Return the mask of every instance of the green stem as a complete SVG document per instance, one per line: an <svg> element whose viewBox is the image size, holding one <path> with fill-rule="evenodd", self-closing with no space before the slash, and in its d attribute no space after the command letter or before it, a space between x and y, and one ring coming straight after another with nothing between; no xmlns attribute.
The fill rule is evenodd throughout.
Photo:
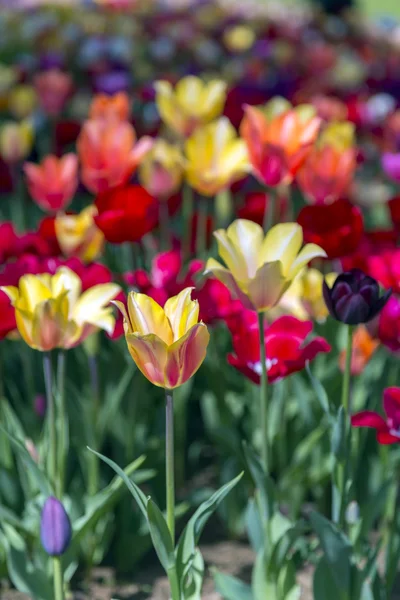
<svg viewBox="0 0 400 600"><path fill-rule="evenodd" d="M204 256L207 248L207 227L208 205L208 198L201 198L199 204L196 232L196 252L199 257Z"/></svg>
<svg viewBox="0 0 400 600"><path fill-rule="evenodd" d="M340 485L340 503L339 524L342 529L344 527L345 513L347 502L347 483L349 475L351 458L351 430L349 410L350 392L351 365L352 355L353 331L353 327L348 324L347 329L346 356L345 368L343 376L341 404L342 404L344 415L344 449L343 454L344 458L341 465L339 465Z"/></svg>
<svg viewBox="0 0 400 600"><path fill-rule="evenodd" d="M67 417L65 403L65 378L66 356L65 351L61 350L58 355L57 368L57 383L58 405L58 416L60 425L59 430L60 452L58 468L59 470L59 488L58 493L60 498L63 497L65 484L66 460L66 446L67 442L66 437L66 421Z"/></svg>
<svg viewBox="0 0 400 600"><path fill-rule="evenodd" d="M265 195L265 209L264 214L263 225L264 233L266 233L270 230L274 223L275 207L278 200L276 192L273 188L269 188Z"/></svg>
<svg viewBox="0 0 400 600"><path fill-rule="evenodd" d="M169 210L167 201L161 200L159 202L159 215L160 237L160 248L162 252L167 251L171 249L171 236L170 225Z"/></svg>
<svg viewBox="0 0 400 600"><path fill-rule="evenodd" d="M175 542L175 494L174 471L174 421L173 398L173 391L165 389L166 405L166 495L167 517L167 523L174 544Z"/></svg>
<svg viewBox="0 0 400 600"><path fill-rule="evenodd" d="M184 265L191 255L192 224L193 215L194 209L194 197L192 188L187 184L183 187L183 210L184 222L185 230L183 235L182 264Z"/></svg>
<svg viewBox="0 0 400 600"><path fill-rule="evenodd" d="M395 474L397 480L391 495L390 500L391 505L390 508L390 514L388 522L387 541L385 564L386 566L386 588L387 600L392 599L392 590L395 577L397 573L397 565L394 561L392 555L394 551L398 553L398 550L394 546L395 537L399 534L396 530L396 524L400 491L400 481L398 478L398 473Z"/></svg>
<svg viewBox="0 0 400 600"><path fill-rule="evenodd" d="M64 591L63 576L63 572L62 565L60 557L53 557L52 561L53 563L54 590L54 600L64 600Z"/></svg>
<svg viewBox="0 0 400 600"><path fill-rule="evenodd" d="M268 383L267 369L266 352L266 346L264 332L264 313L258 312L258 318L260 351L261 373L260 398L260 417L262 437L262 462L266 473L269 473L270 462L269 455L268 426L268 408L269 404Z"/></svg>
<svg viewBox="0 0 400 600"><path fill-rule="evenodd" d="M97 357L91 354L88 358L92 396L92 416L91 420L93 429L93 438L92 442L95 448L98 448L98 444L97 425L99 416L100 404L99 379L98 374L98 366ZM99 491L99 459L94 453L88 453L92 456L89 457L88 490L90 496L94 496Z"/></svg>

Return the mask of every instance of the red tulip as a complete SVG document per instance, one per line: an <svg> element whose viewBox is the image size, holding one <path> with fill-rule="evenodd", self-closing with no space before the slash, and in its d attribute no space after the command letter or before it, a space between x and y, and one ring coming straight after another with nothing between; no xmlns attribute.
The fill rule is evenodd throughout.
<svg viewBox="0 0 400 600"><path fill-rule="evenodd" d="M368 257L367 261L368 267L368 273L373 277L384 287L388 289L391 287L394 293L400 294L400 249L395 249L397 250L386 251L378 255Z"/></svg>
<svg viewBox="0 0 400 600"><path fill-rule="evenodd" d="M265 336L268 378L269 382L277 381L303 369L307 361L311 361L321 352L325 353L330 351L331 347L323 337L317 337L307 343L305 342L312 330L312 321L302 321L292 316L283 316L265 327ZM256 313L252 311L243 311L239 318L232 319L230 323L235 354L228 354L228 362L252 381L259 384L262 366L260 360L258 322Z"/></svg>
<svg viewBox="0 0 400 600"><path fill-rule="evenodd" d="M399 232L400 230L400 195L391 199L388 204L390 212L393 225L397 232Z"/></svg>
<svg viewBox="0 0 400 600"><path fill-rule="evenodd" d="M386 445L400 443L400 388L396 387L385 388L383 395L383 405L385 413L385 418L375 412L369 411L363 411L352 416L351 423L353 427L363 427L374 428L376 432L377 443Z"/></svg>
<svg viewBox="0 0 400 600"><path fill-rule="evenodd" d="M393 294L383 309L379 316L377 327L377 336L383 345L387 347L391 352L398 353L400 350L400 296Z"/></svg>
<svg viewBox="0 0 400 600"><path fill-rule="evenodd" d="M362 237L363 231L363 218L360 209L345 200L339 200L329 205L314 205L304 207L300 212L297 221L303 228L304 238L304 243L315 243L324 249L330 259L341 257L353 253L356 249Z"/></svg>
<svg viewBox="0 0 400 600"><path fill-rule="evenodd" d="M264 221L265 209L270 210L271 208L271 195L264 192L251 192L246 195L245 200L245 204L238 209L238 218L254 221L263 227ZM276 216L275 222L282 222L286 220L288 209L288 199L286 195L284 196L279 195L275 200L272 207ZM275 206L275 201L278 205Z"/></svg>
<svg viewBox="0 0 400 600"><path fill-rule="evenodd" d="M60 159L53 155L47 155L39 165L28 162L24 164L24 170L26 175L29 192L34 201L45 211L53 213L66 208L72 200L78 185L78 160L76 155L72 153L68 153Z"/></svg>
<svg viewBox="0 0 400 600"><path fill-rule="evenodd" d="M94 217L96 225L103 233L105 237L109 242L117 244L127 242L134 242L138 241L146 234L156 227L158 219L158 204L154 198L142 187L138 185L129 185L127 186L115 188L98 195L96 199L96 204L99 215Z"/></svg>
<svg viewBox="0 0 400 600"><path fill-rule="evenodd" d="M364 232L360 242L355 252L347 256L341 258L342 267L344 271L346 271L357 268L369 274L369 259L371 255L377 255L383 251L395 249L396 245L397 235L393 230L372 230L374 231Z"/></svg>

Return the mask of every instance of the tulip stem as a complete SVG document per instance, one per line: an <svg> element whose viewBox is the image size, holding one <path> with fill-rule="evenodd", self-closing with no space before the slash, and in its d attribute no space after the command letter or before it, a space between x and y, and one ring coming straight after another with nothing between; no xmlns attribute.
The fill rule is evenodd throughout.
<svg viewBox="0 0 400 600"><path fill-rule="evenodd" d="M63 495L65 483L66 457L67 434L66 425L67 425L66 420L67 419L65 403L65 375L66 355L65 351L61 350L59 351L57 365L57 392L59 404L58 407L58 416L60 425L59 430L59 450L60 454L59 459L59 485L58 494L61 499Z"/></svg>
<svg viewBox="0 0 400 600"><path fill-rule="evenodd" d="M166 405L166 496L167 522L173 543L175 545L175 494L174 471L174 421L173 398L173 394L172 390L165 389Z"/></svg>
<svg viewBox="0 0 400 600"><path fill-rule="evenodd" d="M54 587L54 600L64 600L64 593L63 572L61 558L58 556L54 556L52 560L53 560L53 565Z"/></svg>
<svg viewBox="0 0 400 600"><path fill-rule="evenodd" d="M167 201L161 200L159 202L159 216L160 238L160 247L162 252L169 251L171 248L171 237L170 226L169 209Z"/></svg>
<svg viewBox="0 0 400 600"><path fill-rule="evenodd" d="M268 409L269 405L268 382L267 370L266 347L264 331L264 313L259 311L258 316L259 333L260 351L261 372L260 399L260 415L262 439L262 463L266 473L269 473L269 451L268 428Z"/></svg>
<svg viewBox="0 0 400 600"><path fill-rule="evenodd" d="M340 527L344 527L345 511L347 503L347 480L349 476L351 445L351 431L349 411L350 389L351 367L353 336L353 327L349 324L346 328L347 337L346 348L346 356L345 367L342 386L342 396L341 401L344 414L344 433L343 464L339 466L340 481L340 502L339 523Z"/></svg>
<svg viewBox="0 0 400 600"><path fill-rule="evenodd" d="M184 222L185 230L183 234L182 262L182 267L191 256L192 227L192 223L194 207L194 203L193 190L187 183L183 188L183 208Z"/></svg>
<svg viewBox="0 0 400 600"><path fill-rule="evenodd" d="M201 198L199 204L197 224L196 231L196 252L198 256L203 257L206 251L207 247L207 226L208 206L208 202L207 198Z"/></svg>

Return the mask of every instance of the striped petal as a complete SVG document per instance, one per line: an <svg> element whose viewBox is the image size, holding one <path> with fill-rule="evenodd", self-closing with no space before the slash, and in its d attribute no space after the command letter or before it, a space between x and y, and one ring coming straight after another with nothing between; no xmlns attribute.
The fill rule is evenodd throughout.
<svg viewBox="0 0 400 600"><path fill-rule="evenodd" d="M126 335L126 339L129 351L134 361L141 372L150 382L159 387L166 387L165 382L165 372L168 356L168 348L164 341L160 339L157 335L152 334L143 336L134 333Z"/></svg>
<svg viewBox="0 0 400 600"><path fill-rule="evenodd" d="M133 292L128 294L128 303L127 301L128 312L133 332L143 335L155 334L168 345L173 344L173 334L170 323L163 309L155 300L144 294Z"/></svg>
<svg viewBox="0 0 400 600"><path fill-rule="evenodd" d="M181 338L168 348L168 357L165 374L165 386L169 389L173 389L181 385L194 375L201 365L205 358L210 336L206 326L202 323L195 325Z"/></svg>

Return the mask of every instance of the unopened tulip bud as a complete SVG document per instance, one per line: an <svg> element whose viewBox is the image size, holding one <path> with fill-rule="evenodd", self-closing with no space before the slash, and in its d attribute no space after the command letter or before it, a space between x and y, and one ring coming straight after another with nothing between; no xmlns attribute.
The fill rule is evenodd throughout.
<svg viewBox="0 0 400 600"><path fill-rule="evenodd" d="M56 498L51 496L46 501L43 507L41 518L40 531L41 542L44 549L50 556L60 556L66 551L71 541L72 531L71 523L67 513L62 503Z"/></svg>

